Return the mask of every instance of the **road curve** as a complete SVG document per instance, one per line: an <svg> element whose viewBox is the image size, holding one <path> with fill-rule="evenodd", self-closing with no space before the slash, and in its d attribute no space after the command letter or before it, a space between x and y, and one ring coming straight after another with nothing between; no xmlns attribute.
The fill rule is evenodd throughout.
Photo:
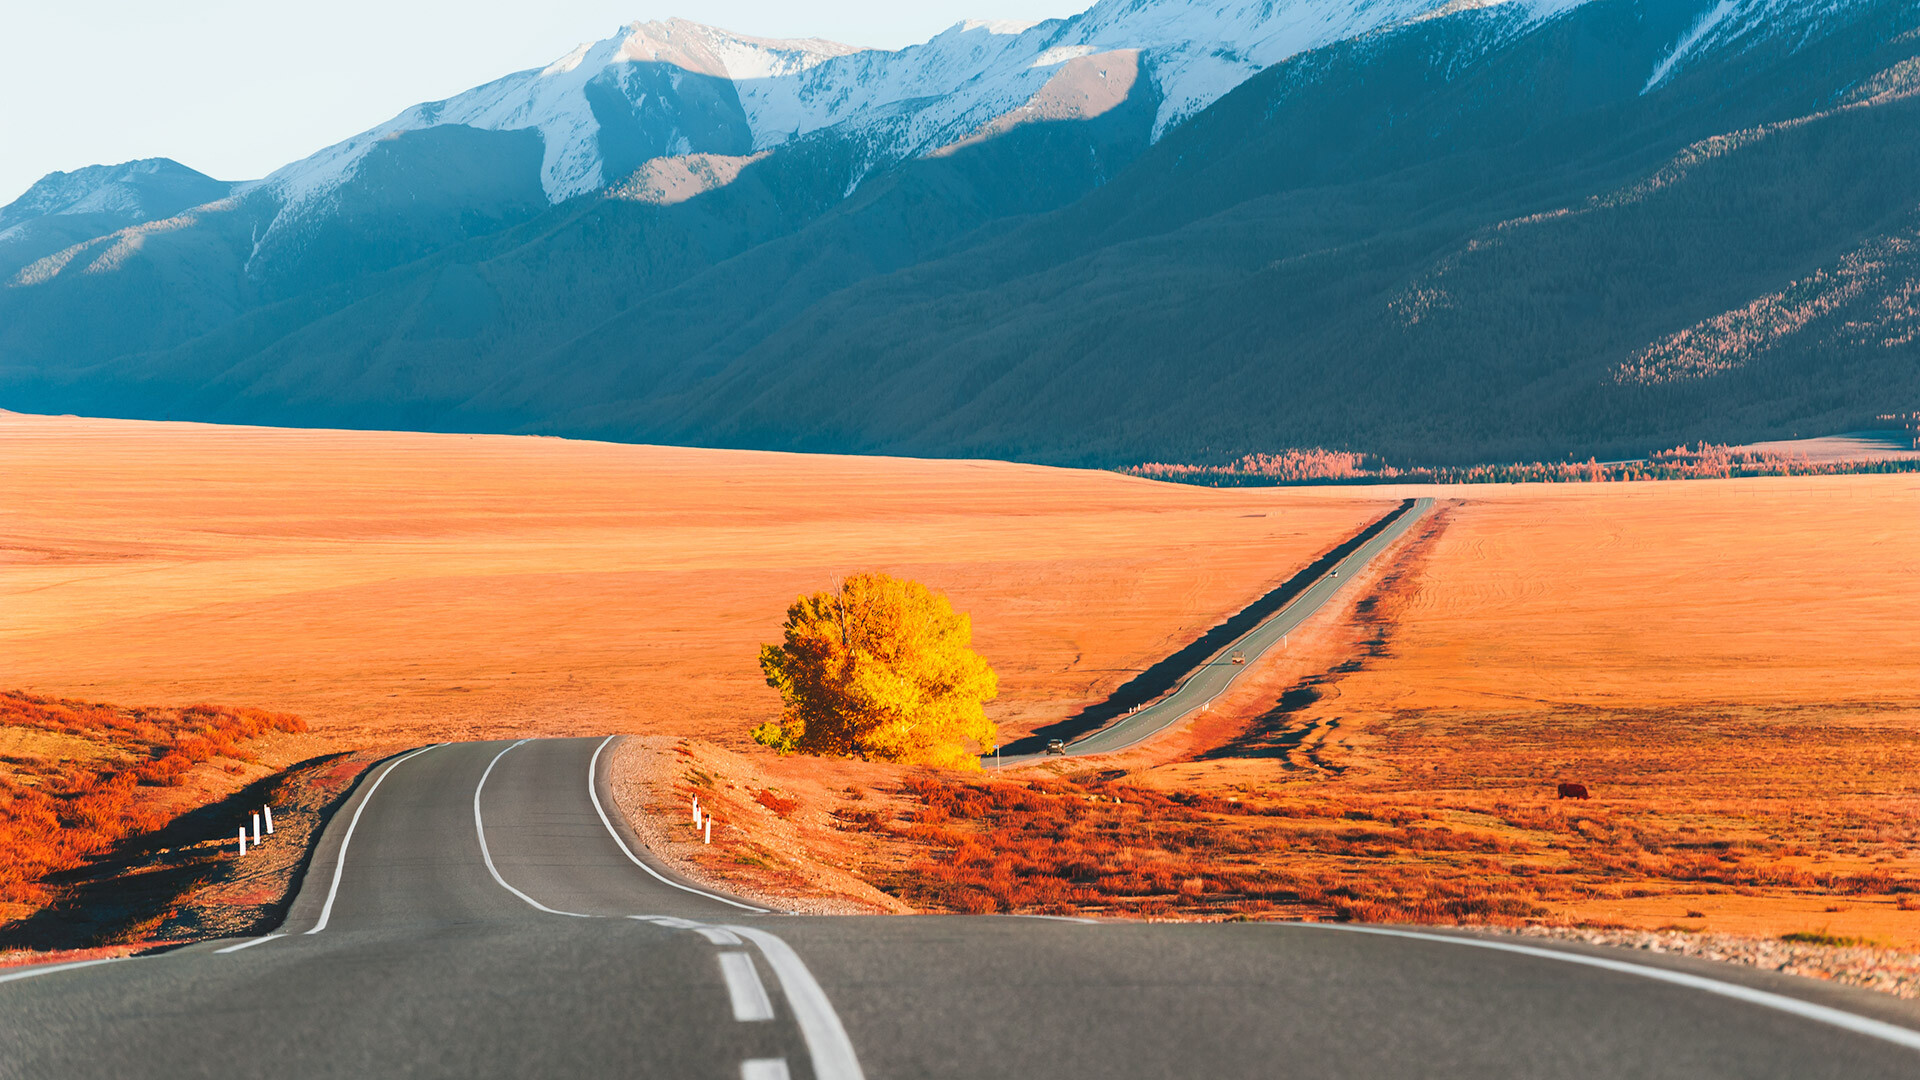
<svg viewBox="0 0 1920 1080"><path fill-rule="evenodd" d="M945 1078L1348 1077L1910 1077L1920 1071L1920 1008L1888 997L1774 974L1595 950L1544 948L1434 933L1279 924L1169 925L994 917L801 918L761 912L737 899L701 891L655 868L620 822L606 818L604 739L443 744L376 768L327 828L284 927L260 939L212 942L129 961L0 971L0 1075L8 1077L478 1077Z"/></svg>
<svg viewBox="0 0 1920 1080"><path fill-rule="evenodd" d="M1433 508L1433 498L1420 498L1384 528L1339 562L1268 619L1226 645L1188 676L1172 693L1064 746L1066 757L1116 752L1140 744L1208 705L1254 665L1259 658L1316 613L1373 560L1420 521ZM983 759L988 768L1019 765L1047 759L1047 754L1025 754ZM1245 662L1237 665L1231 659L1238 652Z"/></svg>

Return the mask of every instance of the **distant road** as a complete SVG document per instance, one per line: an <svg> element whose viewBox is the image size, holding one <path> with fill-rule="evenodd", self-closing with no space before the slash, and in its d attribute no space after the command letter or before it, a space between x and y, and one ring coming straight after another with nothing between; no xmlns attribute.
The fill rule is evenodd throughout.
<svg viewBox="0 0 1920 1080"><path fill-rule="evenodd" d="M459 743L426 749L374 770L327 828L284 928L263 938L207 943L141 959L0 971L0 1076L25 1078L648 1077L724 1080L948 1078L1080 1080L1309 1077L1399 1080L1409 1077L1887 1078L1920 1075L1920 1006L1866 991L1676 958L1396 930L1281 924L1154 924L995 917L787 917L693 888L656 869L621 822L604 818L606 740Z"/></svg>
<svg viewBox="0 0 1920 1080"><path fill-rule="evenodd" d="M1381 531L1331 568L1270 618L1225 646L1183 681L1171 694L1066 745L1067 757L1109 753L1137 745L1208 705L1254 665L1255 661L1311 617L1382 552L1427 515L1435 500L1422 497ZM1007 755L1003 760L984 759L989 767L1024 764L1047 759L1045 754ZM1231 662L1236 651L1244 656L1242 665Z"/></svg>

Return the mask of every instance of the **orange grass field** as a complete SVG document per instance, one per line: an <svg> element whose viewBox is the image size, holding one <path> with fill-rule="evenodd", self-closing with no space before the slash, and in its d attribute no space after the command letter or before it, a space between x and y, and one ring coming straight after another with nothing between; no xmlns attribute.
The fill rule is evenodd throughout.
<svg viewBox="0 0 1920 1080"><path fill-rule="evenodd" d="M1375 491L1221 491L1176 487L1110 474L995 463L808 456L632 446L539 438L282 430L0 414L0 688L146 706L218 701L296 713L335 748L507 735L624 732L704 736L745 748L747 731L779 708L756 667L759 644L778 640L786 605L854 570L885 569L943 588L974 619L975 645L999 671L1001 695L989 714L1014 730L1070 714L1258 596L1395 504Z"/></svg>
<svg viewBox="0 0 1920 1080"><path fill-rule="evenodd" d="M1377 920L1582 923L1759 934L1809 933L1910 947L1920 944L1920 477L1857 477L1440 490L1441 511L1280 657L1268 659L1210 715L1155 747L1085 764L1055 763L1030 796L908 787L915 808L873 826L928 849L905 874L885 868L901 896L960 909L1111 910L1196 916L1302 914ZM1587 785L1591 800L1558 799L1560 781Z"/></svg>
<svg viewBox="0 0 1920 1080"><path fill-rule="evenodd" d="M330 746L523 733L641 732L711 740L793 782L741 788L791 800L806 763L766 759L744 733L777 707L753 663L793 595L863 568L926 579L974 616L977 645L1002 675L992 714L1014 733L1068 715L1254 598L1408 494L1435 493L1441 508L1205 716L1147 747L1103 761L1057 762L1034 795L965 795L924 774L855 769L889 792L854 800L828 767L802 813L871 841L867 879L923 907L1118 910L1149 915L1336 915L1369 919L1584 922L1766 934L1805 932L1920 946L1920 477L1892 475L1584 485L1210 490L1010 464L788 456L495 437L288 431L0 415L0 688L155 706L218 700L301 714ZM1587 784L1592 800L1557 800L1559 781Z"/></svg>

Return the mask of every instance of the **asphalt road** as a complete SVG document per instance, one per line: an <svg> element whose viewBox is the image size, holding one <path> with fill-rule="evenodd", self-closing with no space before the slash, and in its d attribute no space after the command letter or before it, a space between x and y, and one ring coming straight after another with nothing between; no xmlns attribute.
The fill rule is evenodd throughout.
<svg viewBox="0 0 1920 1080"><path fill-rule="evenodd" d="M1280 643L1352 581L1371 561L1427 515L1435 500L1422 497L1407 511L1331 569L1270 618L1220 649L1168 695L1064 746L1066 757L1116 752L1139 744L1210 704L1272 647ZM989 768L1014 766L1047 759L1045 754L1026 754L984 759ZM1231 658L1240 652L1244 662L1236 665Z"/></svg>
<svg viewBox="0 0 1920 1080"><path fill-rule="evenodd" d="M524 1077L853 1078L1517 1077L1856 1078L1920 1076L1920 1009L1895 999L1790 977L1598 950L1505 951L1465 937L1269 924L1169 925L978 917L805 918L771 914L683 887L629 856L636 843L603 818L602 740L440 745L374 770L328 828L282 932L259 940L215 942L124 961L0 972L0 1074L9 1077Z"/></svg>

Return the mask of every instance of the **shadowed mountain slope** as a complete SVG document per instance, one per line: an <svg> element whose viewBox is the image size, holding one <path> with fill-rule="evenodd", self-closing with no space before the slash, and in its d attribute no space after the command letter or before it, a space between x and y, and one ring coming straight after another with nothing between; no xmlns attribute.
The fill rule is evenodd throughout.
<svg viewBox="0 0 1920 1080"><path fill-rule="evenodd" d="M1338 446L1431 463L1638 453L1688 440L1743 441L1857 427L1876 413L1911 410L1920 391L1920 11L1892 0L1594 0L1453 7L1292 55L1170 128L1164 86L1191 86L1193 53L1115 50L1056 62L1026 104L938 151L899 159L895 135L828 127L757 151L749 128L773 107L755 85L682 94L664 125L704 133L714 150L673 156L609 121L595 136L605 162L639 163L621 183L547 207L555 163L542 135L448 124L383 136L304 233L258 187L128 246L99 274L64 264L32 287L0 289L0 406L305 425L520 431L712 445L1005 457L1076 464L1219 459L1295 446ZM259 265L262 228L300 253ZM823 73L858 58L807 54Z"/></svg>

